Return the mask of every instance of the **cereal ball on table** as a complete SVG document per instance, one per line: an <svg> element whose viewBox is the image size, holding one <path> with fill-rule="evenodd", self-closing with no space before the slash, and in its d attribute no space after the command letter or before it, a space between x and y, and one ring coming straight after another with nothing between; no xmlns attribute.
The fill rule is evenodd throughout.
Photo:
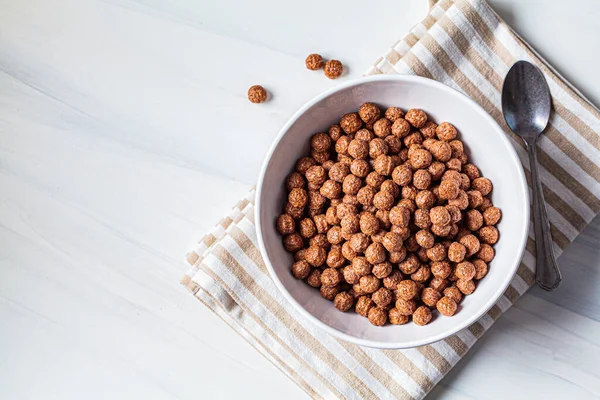
<svg viewBox="0 0 600 400"><path fill-rule="evenodd" d="M343 71L343 66L341 62L337 60L330 60L325 63L324 70L325 75L330 79L336 79L342 75Z"/></svg>
<svg viewBox="0 0 600 400"><path fill-rule="evenodd" d="M406 112L405 118L410 124L416 128L420 128L424 127L427 121L427 117L426 113L422 110L418 109L411 109Z"/></svg>
<svg viewBox="0 0 600 400"><path fill-rule="evenodd" d="M401 314L397 308L393 308L388 311L388 318L390 323L394 325L400 325L408 323L409 319L409 316L403 315Z"/></svg>
<svg viewBox="0 0 600 400"><path fill-rule="evenodd" d="M419 306L412 315L413 322L417 325L422 326L426 325L427 324L431 321L432 317L432 316L431 312L429 308L425 306Z"/></svg>
<svg viewBox="0 0 600 400"><path fill-rule="evenodd" d="M248 98L250 102L255 103L261 103L267 100L267 92L262 86L258 85L252 85L248 90Z"/></svg>
<svg viewBox="0 0 600 400"><path fill-rule="evenodd" d="M366 296L362 296L357 299L356 303L355 308L356 313L366 318L369 312L369 311L373 306L374 308L374 303L370 297Z"/></svg>
<svg viewBox="0 0 600 400"><path fill-rule="evenodd" d="M351 309L354 304L354 297L350 294L347 292L340 292L335 296L334 301L334 306L339 310L343 312L345 312Z"/></svg>
<svg viewBox="0 0 600 400"><path fill-rule="evenodd" d="M324 67L324 62L322 56L318 54L311 54L306 58L305 63L305 65L307 69L312 70L318 70Z"/></svg>
<svg viewBox="0 0 600 400"><path fill-rule="evenodd" d="M437 302L436 307L437 309L440 313L441 314L445 316L452 316L456 313L458 306L455 300L449 297L445 296L444 296Z"/></svg>

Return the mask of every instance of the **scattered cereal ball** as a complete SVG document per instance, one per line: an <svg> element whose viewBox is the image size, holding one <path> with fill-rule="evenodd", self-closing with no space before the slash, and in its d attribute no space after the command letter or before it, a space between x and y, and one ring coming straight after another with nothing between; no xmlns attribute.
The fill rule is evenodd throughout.
<svg viewBox="0 0 600 400"><path fill-rule="evenodd" d="M392 267L393 268L391 263L386 261L387 262L380 263L373 266L372 270L373 276L374 274L377 278L382 279L388 276L389 276L392 271Z"/></svg>
<svg viewBox="0 0 600 400"><path fill-rule="evenodd" d="M295 207L288 202L287 202L284 208L284 213L285 213L291 216L292 218L297 219L301 218L303 214L304 209L302 208Z"/></svg>
<svg viewBox="0 0 600 400"><path fill-rule="evenodd" d="M306 58L305 62L306 68L310 70L317 70L323 68L324 62L322 56L318 54L311 54Z"/></svg>
<svg viewBox="0 0 600 400"><path fill-rule="evenodd" d="M460 210L466 210L469 204L468 199L467 193L462 190L459 190L458 196L454 199L452 199L448 200L448 204L453 206L457 206Z"/></svg>
<svg viewBox="0 0 600 400"><path fill-rule="evenodd" d="M252 85L248 90L248 99L253 103L260 103L264 102L267 98L267 92L262 86L258 85Z"/></svg>
<svg viewBox="0 0 600 400"><path fill-rule="evenodd" d="M410 134L411 127L408 121L402 118L398 118L397 120L393 122L391 130L392 134L399 138L404 138Z"/></svg>
<svg viewBox="0 0 600 400"><path fill-rule="evenodd" d="M361 289L362 289L367 293L374 293L380 286L380 280L378 279L373 275L367 275L361 277L359 282L360 284Z"/></svg>
<svg viewBox="0 0 600 400"><path fill-rule="evenodd" d="M464 261L456 265L455 272L456 276L460 279L467 280L471 280L475 276L476 272L475 266L470 262L466 261Z"/></svg>
<svg viewBox="0 0 600 400"><path fill-rule="evenodd" d="M406 112L405 118L410 124L416 128L420 128L424 127L427 121L427 116L425 112L419 109L411 109Z"/></svg>
<svg viewBox="0 0 600 400"><path fill-rule="evenodd" d="M384 308L388 306L388 305L392 303L393 297L391 290L390 290L386 288L380 288L372 294L372 299L377 306Z"/></svg>
<svg viewBox="0 0 600 400"><path fill-rule="evenodd" d="M456 139L457 135L457 132L455 127L451 124L447 122L443 122L436 128L436 132L438 139L448 142L452 141L452 140Z"/></svg>
<svg viewBox="0 0 600 400"><path fill-rule="evenodd" d="M501 218L501 210L498 208L493 206L488 208L483 212L483 215L484 221L486 225L492 226L497 224Z"/></svg>
<svg viewBox="0 0 600 400"><path fill-rule="evenodd" d="M312 269L305 281L311 286L315 288L319 288L321 285L321 270L314 268L316 269Z"/></svg>
<svg viewBox="0 0 600 400"><path fill-rule="evenodd" d="M444 226L449 225L451 221L450 214L446 208L442 206L433 207L430 211L430 218L433 225Z"/></svg>
<svg viewBox="0 0 600 400"><path fill-rule="evenodd" d="M310 263L313 266L317 267L321 266L325 263L327 255L325 248L318 246L310 246L307 250L305 256L306 261Z"/></svg>
<svg viewBox="0 0 600 400"><path fill-rule="evenodd" d="M480 207L483 202L483 197L479 191L475 190L471 190L466 192L467 194L469 207L472 208L476 208ZM460 175L463 176L463 174Z"/></svg>
<svg viewBox="0 0 600 400"><path fill-rule="evenodd" d="M374 303L370 297L366 296L362 296L360 297L359 297L356 303L355 308L356 313L364 317L367 317L369 311L373 306L374 308Z"/></svg>
<svg viewBox="0 0 600 400"><path fill-rule="evenodd" d="M417 303L413 300L406 300L399 298L396 301L395 305L401 315L409 316L413 314L417 308Z"/></svg>
<svg viewBox="0 0 600 400"><path fill-rule="evenodd" d="M365 257L356 257L352 259L352 267L356 274L357 274L362 277L363 276L369 275L372 271L372 264L371 264L367 261Z"/></svg>
<svg viewBox="0 0 600 400"><path fill-rule="evenodd" d="M385 309L378 307L373 307L369 309L368 314L368 318L372 325L379 326L384 326L387 321L387 312Z"/></svg>
<svg viewBox="0 0 600 400"><path fill-rule="evenodd" d="M285 182L285 186L287 191L290 191L295 188L303 188L306 182L301 174L297 172L292 172L292 173L288 175Z"/></svg>
<svg viewBox="0 0 600 400"><path fill-rule="evenodd" d="M384 246L380 243L375 242L370 244L367 248L364 253L367 261L372 264L378 264L384 262L386 259L386 255Z"/></svg>
<svg viewBox="0 0 600 400"><path fill-rule="evenodd" d="M413 185L418 189L423 190L427 189L431 185L432 179L431 175L430 174L427 170L423 169L418 169L420 170L415 171L413 175Z"/></svg>
<svg viewBox="0 0 600 400"><path fill-rule="evenodd" d="M379 138L375 138L369 142L369 155L372 159L376 159L378 156L383 155L387 155L388 153L388 145L384 139Z"/></svg>
<svg viewBox="0 0 600 400"><path fill-rule="evenodd" d="M342 192L341 184L332 180L326 180L323 184L319 191L323 196L329 199L335 199L340 197Z"/></svg>
<svg viewBox="0 0 600 400"><path fill-rule="evenodd" d="M343 312L345 312L351 309L354 304L354 297L350 294L347 292L340 292L335 296L334 301L334 306L339 310Z"/></svg>
<svg viewBox="0 0 600 400"><path fill-rule="evenodd" d="M366 178L370 171L370 168L369 163L365 160L359 159L357 159L352 161L350 165L350 171L355 175L361 178Z"/></svg>
<svg viewBox="0 0 600 400"><path fill-rule="evenodd" d="M460 243L456 242L453 242L450 246L448 250L448 258L450 261L458 263L463 261L466 255L467 250L465 246Z"/></svg>
<svg viewBox="0 0 600 400"><path fill-rule="evenodd" d="M445 297L447 297L455 301L456 304L460 303L463 297L462 293L456 286L452 286L447 288L446 288L443 293Z"/></svg>
<svg viewBox="0 0 600 400"><path fill-rule="evenodd" d="M374 123L373 127L373 131L375 135L381 138L384 138L392 134L392 122L386 118L381 118Z"/></svg>
<svg viewBox="0 0 600 400"><path fill-rule="evenodd" d="M415 235L418 244L422 247L426 249L433 247L435 239L431 233L431 232L422 229L418 231Z"/></svg>
<svg viewBox="0 0 600 400"><path fill-rule="evenodd" d="M400 312L397 308L391 308L388 312L388 317L391 324L396 325L400 325L408 323L409 319L409 316L403 315Z"/></svg>
<svg viewBox="0 0 600 400"><path fill-rule="evenodd" d="M379 119L381 112L379 108L374 103L366 102L359 107L358 113L361 119L366 123L375 123Z"/></svg>
<svg viewBox="0 0 600 400"><path fill-rule="evenodd" d="M378 208L376 209L383 210L390 210L392 207L394 203L394 198L392 194L388 192L384 191L381 191L376 194L375 195L373 199L373 205Z"/></svg>
<svg viewBox="0 0 600 400"><path fill-rule="evenodd" d="M366 141L358 139L353 139L350 143L348 147L348 151L349 155L356 159L362 159L366 158L369 154L369 145Z"/></svg>
<svg viewBox="0 0 600 400"><path fill-rule="evenodd" d="M442 297L441 293L434 289L430 288L424 288L421 294L421 299L424 304L430 307L435 307L437 302L442 298Z"/></svg>
<svg viewBox="0 0 600 400"><path fill-rule="evenodd" d="M360 228L363 233L367 235L372 235L379 231L379 222L378 218L374 215L370 213L363 213L360 217Z"/></svg>
<svg viewBox="0 0 600 400"><path fill-rule="evenodd" d="M432 317L432 316L431 312L429 308L425 306L421 306L417 308L417 310L413 313L412 318L414 323L420 326L423 326L427 324L431 321Z"/></svg>
<svg viewBox="0 0 600 400"><path fill-rule="evenodd" d="M284 247L286 251L291 252L295 252L303 248L304 243L302 237L297 233L293 233L288 235L284 236L283 241Z"/></svg>
<svg viewBox="0 0 600 400"><path fill-rule="evenodd" d="M350 172L350 168L345 164L338 162L333 165L329 171L328 175L331 180L341 183L344 179Z"/></svg>
<svg viewBox="0 0 600 400"><path fill-rule="evenodd" d="M466 251L466 257L470 257L479 251L480 247L480 243L479 239L475 236L471 234L468 234L464 236L458 241L465 247Z"/></svg>
<svg viewBox="0 0 600 400"><path fill-rule="evenodd" d="M340 125L344 132L348 134L357 132L362 125L362 121L357 113L348 113L343 115L340 121Z"/></svg>
<svg viewBox="0 0 600 400"><path fill-rule="evenodd" d="M446 279L435 277L433 277L429 283L429 287L436 290L441 293L444 290L449 286L449 281Z"/></svg>
<svg viewBox="0 0 600 400"><path fill-rule="evenodd" d="M328 60L325 64L324 68L324 72L326 76L330 79L336 79L342 75L343 71L343 66L341 62L337 60Z"/></svg>
<svg viewBox="0 0 600 400"><path fill-rule="evenodd" d="M340 125L334 124L335 125L331 125L328 131L330 138L335 142L342 137L343 133L342 129L341 129Z"/></svg>
<svg viewBox="0 0 600 400"><path fill-rule="evenodd" d="M499 237L499 233L497 229L493 226L483 226L478 232L479 237L482 242L489 244L494 244L498 241Z"/></svg>
<svg viewBox="0 0 600 400"><path fill-rule="evenodd" d="M493 187L492 183L488 178L480 177L479 178L473 179L472 184L473 189L477 190L484 196L486 196L492 191Z"/></svg>
<svg viewBox="0 0 600 400"><path fill-rule="evenodd" d="M420 169L429 167L432 161L432 157L430 152L425 149L417 149L409 156L409 160L411 165L414 169Z"/></svg>
<svg viewBox="0 0 600 400"><path fill-rule="evenodd" d="M401 273L397 270L392 270L392 271L389 275L382 279L382 280L384 287L388 288L389 289L396 290L398 285L402 280L403 278Z"/></svg>
<svg viewBox="0 0 600 400"><path fill-rule="evenodd" d="M458 279L457 283L456 281L456 286L463 294L468 295L473 293L475 289L475 283L471 280Z"/></svg>
<svg viewBox="0 0 600 400"><path fill-rule="evenodd" d="M403 280L398 283L397 289L398 291L397 295L399 299L407 300L411 300L418 295L418 288L417 283L411 280Z"/></svg>
<svg viewBox="0 0 600 400"><path fill-rule="evenodd" d="M352 266L346 266L343 270L343 276L345 281L350 284L356 284L359 282L361 275L357 274L356 272Z"/></svg>
<svg viewBox="0 0 600 400"><path fill-rule="evenodd" d="M471 181L472 181L480 177L480 173L478 168L475 165L471 164L465 164L462 169L463 173L465 173Z"/></svg>
<svg viewBox="0 0 600 400"><path fill-rule="evenodd" d="M486 262L480 259L474 259L472 262L475 268L475 275L473 279L479 280L486 276L488 271L488 266Z"/></svg>
<svg viewBox="0 0 600 400"><path fill-rule="evenodd" d="M396 166L392 173L392 178L394 182L400 186L408 185L412 181L413 175L412 169L407 165L402 165Z"/></svg>
<svg viewBox="0 0 600 400"><path fill-rule="evenodd" d="M337 286L341 282L342 276L339 270L332 268L327 268L322 271L321 276L321 282L322 286L329 287Z"/></svg>
<svg viewBox="0 0 600 400"><path fill-rule="evenodd" d="M436 303L436 307L437 309L440 313L441 314L445 316L452 316L456 313L458 306L455 300L449 297L445 296L444 296Z"/></svg>
<svg viewBox="0 0 600 400"><path fill-rule="evenodd" d="M404 113L400 108L396 107L389 107L385 112L385 117L391 121L394 122L398 119L404 117Z"/></svg>
<svg viewBox="0 0 600 400"><path fill-rule="evenodd" d="M324 286L321 286L320 291L321 296L326 299L330 301L333 301L336 295L340 292L340 288L339 285L337 286L328 287Z"/></svg>
<svg viewBox="0 0 600 400"><path fill-rule="evenodd" d="M293 264L292 267L292 275L297 279L303 279L307 278L311 270L311 268L310 264L306 261L302 260L303 261L298 261Z"/></svg>
<svg viewBox="0 0 600 400"><path fill-rule="evenodd" d="M282 214L277 218L276 225L277 229L280 234L290 234L294 232L295 230L295 224L294 220L290 215L286 214Z"/></svg>

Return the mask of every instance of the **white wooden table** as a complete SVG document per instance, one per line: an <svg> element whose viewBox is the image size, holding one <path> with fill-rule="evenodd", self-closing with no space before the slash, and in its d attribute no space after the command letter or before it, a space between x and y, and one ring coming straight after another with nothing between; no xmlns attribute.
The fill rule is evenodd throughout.
<svg viewBox="0 0 600 400"><path fill-rule="evenodd" d="M177 282L186 268L183 259L188 248L253 185L268 145L286 119L305 101L337 83L303 69L303 58L312 51L342 60L350 69L344 80L360 76L378 56L425 14L425 1L412 0L283 2L272 0L236 1L152 0L0 0L0 399L123 399L306 398L303 393L192 297ZM562 286L550 295L533 288L507 313L434 391L431 397L487 399L515 398L583 399L600 397L600 218L596 220L559 260L565 276ZM600 80L597 73L600 6L596 1L496 1L493 6L529 41L598 105L600 101ZM259 106L248 103L245 92L251 84L262 84L274 94L273 101ZM569 33L578 31L580 44L573 47Z"/></svg>

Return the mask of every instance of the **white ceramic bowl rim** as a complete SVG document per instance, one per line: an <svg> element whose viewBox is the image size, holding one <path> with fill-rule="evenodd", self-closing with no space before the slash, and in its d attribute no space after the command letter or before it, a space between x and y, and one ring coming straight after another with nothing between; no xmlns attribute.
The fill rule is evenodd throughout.
<svg viewBox="0 0 600 400"><path fill-rule="evenodd" d="M278 277L268 257L262 234L261 217L261 197L263 182L269 162L280 141L296 120L315 104L340 90L370 82L379 81L412 81L422 85L430 86L463 97L472 107L474 111L480 113L493 126L497 127L498 132L503 132L500 136L505 144L512 162L521 165L519 158L511 143L497 123L481 106L464 94L446 85L430 79L412 75L374 75L356 79L336 86L318 95L303 106L290 118L277 135L265 157L260 173L257 185L255 215L255 219L259 248L270 275L278 289L286 299L304 317L328 333L345 341L368 347L389 349L410 348L433 343L448 337L471 325L487 312L497 301L509 285L515 274L524 252L529 230L529 194L523 169L519 168L519 188L525 200L522 211L527 222L523 226L519 239L520 246L515 251L511 269L492 296L479 308L480 312L474 313L472 317L457 325L453 329L419 340L405 341L400 343L388 342L381 342L358 338L339 331L325 324L302 307L289 293Z"/></svg>

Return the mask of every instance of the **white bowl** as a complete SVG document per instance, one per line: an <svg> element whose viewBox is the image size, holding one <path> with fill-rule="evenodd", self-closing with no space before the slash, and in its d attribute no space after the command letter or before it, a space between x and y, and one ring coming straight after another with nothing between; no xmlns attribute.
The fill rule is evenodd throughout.
<svg viewBox="0 0 600 400"><path fill-rule="evenodd" d="M503 131L489 114L472 100L455 90L436 81L408 75L376 75L342 84L321 94L301 108L285 125L269 150L260 173L256 202L256 220L260 250L274 282L285 297L306 319L338 338L364 346L393 349L419 346L443 339L472 324L493 306L508 286L518 267L526 244L529 222L529 201L527 185L521 164L514 149ZM397 106L405 110L412 108L421 108L436 122L448 121L455 125L464 144L470 161L479 167L483 175L491 179L494 185L491 201L504 212L499 226L500 240L495 246L496 258L490 263L488 275L478 283L476 291L462 301L455 316L443 317L434 311L434 320L424 327L412 323L379 327L371 325L367 319L353 312L343 313L334 308L333 303L322 298L319 292L291 275L292 256L283 249L281 237L275 228L275 221L285 203L286 193L283 184L286 177L294 168L295 161L309 152L309 139L314 133L326 131L331 124L337 123L343 114L356 111L361 104L368 101L376 103L382 107Z"/></svg>

